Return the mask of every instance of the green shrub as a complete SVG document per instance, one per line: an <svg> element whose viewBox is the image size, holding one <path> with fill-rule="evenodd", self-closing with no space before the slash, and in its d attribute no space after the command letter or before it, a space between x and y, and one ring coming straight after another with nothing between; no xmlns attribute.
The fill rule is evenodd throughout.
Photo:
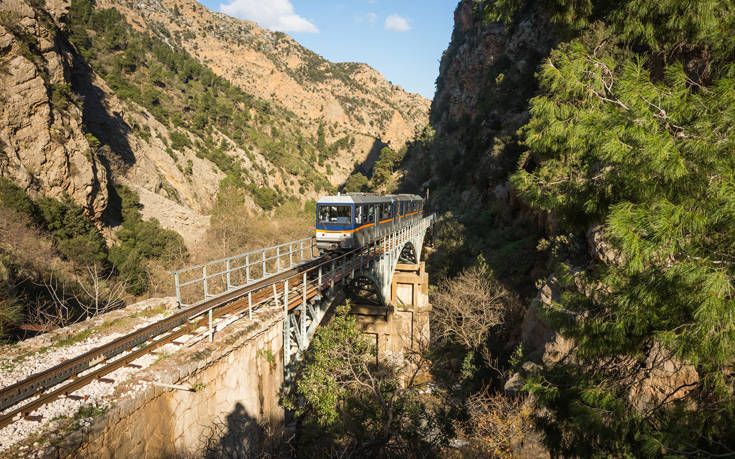
<svg viewBox="0 0 735 459"><path fill-rule="evenodd" d="M63 111L67 109L70 103L73 103L72 93L70 86L66 84L62 83L55 83L50 85L49 91L50 95L50 101L52 106L57 109Z"/></svg>
<svg viewBox="0 0 735 459"><path fill-rule="evenodd" d="M365 192L370 191L370 182L361 172L357 172L350 176L345 183L344 188L344 192Z"/></svg>
<svg viewBox="0 0 735 459"><path fill-rule="evenodd" d="M185 133L178 131L172 131L169 135L171 142L171 147L175 150L182 151L184 147L190 147L192 146L191 142L189 138Z"/></svg>
<svg viewBox="0 0 735 459"><path fill-rule="evenodd" d="M38 208L25 191L6 178L0 176L0 204L15 211L28 215L38 220Z"/></svg>
<svg viewBox="0 0 735 459"><path fill-rule="evenodd" d="M279 197L278 193L273 190L269 188L263 187L258 187L253 189L252 194L253 198L257 205L267 211L273 209L279 202Z"/></svg>
<svg viewBox="0 0 735 459"><path fill-rule="evenodd" d="M43 224L51 233L57 249L68 259L81 265L106 264L107 256L107 249L104 239L98 230L90 222L84 213L83 208L72 201L70 197L66 196L61 201L47 197L42 197L36 201Z"/></svg>
<svg viewBox="0 0 735 459"><path fill-rule="evenodd" d="M122 227L117 233L119 243L109 249L109 259L117 269L121 276L128 280L127 291L132 294L141 295L147 288L148 284L147 280L146 265L148 260L169 260L180 254L186 257L187 251L182 237L174 231L162 228L156 219L151 219L144 221L140 212L138 196L135 192L124 186L114 187L121 200Z"/></svg>

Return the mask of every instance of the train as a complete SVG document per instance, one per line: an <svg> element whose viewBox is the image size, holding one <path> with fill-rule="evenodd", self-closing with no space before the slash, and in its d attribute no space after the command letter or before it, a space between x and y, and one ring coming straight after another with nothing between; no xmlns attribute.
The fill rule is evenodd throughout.
<svg viewBox="0 0 735 459"><path fill-rule="evenodd" d="M339 193L335 196L324 196L317 201L316 212L316 244L320 253L331 251L343 251L361 247L385 235L390 234L403 227L419 221L423 217L424 199L419 196L410 194L382 195L367 193Z"/></svg>

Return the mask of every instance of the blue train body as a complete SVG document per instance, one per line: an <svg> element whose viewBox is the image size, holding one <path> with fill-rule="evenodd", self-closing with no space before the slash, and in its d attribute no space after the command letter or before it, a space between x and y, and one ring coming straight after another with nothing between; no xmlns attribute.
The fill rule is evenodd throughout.
<svg viewBox="0 0 735 459"><path fill-rule="evenodd" d="M318 199L316 214L316 238L317 246L320 251L355 249L421 219L423 215L424 200L416 195L403 194L395 195L382 195L362 193L349 193L335 196L326 196Z"/></svg>

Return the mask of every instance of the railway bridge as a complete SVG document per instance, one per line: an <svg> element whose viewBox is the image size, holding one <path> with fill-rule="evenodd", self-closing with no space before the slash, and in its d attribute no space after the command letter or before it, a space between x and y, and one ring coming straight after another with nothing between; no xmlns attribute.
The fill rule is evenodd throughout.
<svg viewBox="0 0 735 459"><path fill-rule="evenodd" d="M418 334L428 332L428 305L425 298L426 276L420 257L427 233L437 218L431 215L397 231L374 240L362 247L347 252L319 254L313 237L261 249L173 272L178 311L159 321L130 333L0 390L0 429L22 419L32 418L45 405L74 395L75 391L126 366L134 366L137 359L198 330L203 339L199 349L173 368L168 383L157 383L147 394L119 407L96 421L97 427L67 435L77 440L59 443L55 456L163 456L187 454L199 447L203 425L244 410L255 423L283 420L283 412L278 403L282 387L289 384L295 366L334 305L351 297L364 331L374 335L380 352L399 351L413 346ZM207 389L181 391L185 382L201 381L194 386ZM207 339L213 349L218 343L223 350L219 353L205 349ZM267 365L262 367L260 353L267 354ZM238 335L230 331L239 328L244 331ZM259 325L249 329L249 322Z"/></svg>
<svg viewBox="0 0 735 459"><path fill-rule="evenodd" d="M223 303L238 302L247 306L248 314L252 317L252 310L264 304L278 305L283 308L283 363L287 381L294 364L308 347L317 328L340 293L363 307L359 310L369 315L399 302L405 306L416 304L417 297L409 292L407 302L394 279L398 266L400 272L423 271L420 258L427 232L433 225L436 217L431 215L397 231L379 238L360 248L343 253L330 253L320 256L313 237L285 243L214 261L173 272L177 299L181 307L207 314L212 340L214 331L214 316ZM415 283L406 285L421 284L418 278Z"/></svg>

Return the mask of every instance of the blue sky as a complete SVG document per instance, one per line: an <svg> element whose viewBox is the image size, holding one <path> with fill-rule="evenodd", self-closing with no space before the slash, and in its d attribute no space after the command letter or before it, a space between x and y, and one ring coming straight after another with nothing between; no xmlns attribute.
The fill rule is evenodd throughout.
<svg viewBox="0 0 735 459"><path fill-rule="evenodd" d="M263 27L288 33L304 46L314 51L333 62L353 61L366 63L379 71L389 80L410 92L416 92L429 99L433 98L441 54L448 47L453 25L453 12L459 0L233 0L199 0L210 9L224 12L232 16L255 21Z"/></svg>

